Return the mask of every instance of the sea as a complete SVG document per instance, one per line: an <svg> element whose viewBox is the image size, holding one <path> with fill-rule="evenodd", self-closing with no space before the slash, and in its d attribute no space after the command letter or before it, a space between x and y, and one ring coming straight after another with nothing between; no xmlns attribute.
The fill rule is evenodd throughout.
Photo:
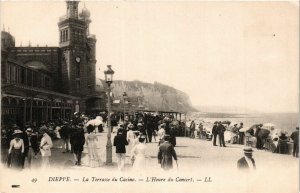
<svg viewBox="0 0 300 193"><path fill-rule="evenodd" d="M238 123L242 122L244 123L244 127L250 127L255 124L259 124L270 123L275 124L276 128L284 130L288 132L289 134L293 132L298 125L299 127L299 113L271 113L249 114L241 114L219 113L208 113L198 112L195 112L187 114L187 122L194 120L197 124L201 121L209 122L222 121L229 121L232 123Z"/></svg>

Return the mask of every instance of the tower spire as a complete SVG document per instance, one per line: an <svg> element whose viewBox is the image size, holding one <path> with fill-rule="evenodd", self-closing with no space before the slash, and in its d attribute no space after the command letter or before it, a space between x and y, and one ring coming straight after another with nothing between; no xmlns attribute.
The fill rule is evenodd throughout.
<svg viewBox="0 0 300 193"><path fill-rule="evenodd" d="M5 31L5 25L3 23L3 31Z"/></svg>

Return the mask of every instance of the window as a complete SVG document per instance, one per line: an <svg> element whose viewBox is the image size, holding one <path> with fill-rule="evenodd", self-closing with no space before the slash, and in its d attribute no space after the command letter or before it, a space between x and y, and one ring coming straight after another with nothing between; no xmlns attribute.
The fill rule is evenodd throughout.
<svg viewBox="0 0 300 193"><path fill-rule="evenodd" d="M80 64L78 63L76 63L76 76L79 77L80 77Z"/></svg>
<svg viewBox="0 0 300 193"><path fill-rule="evenodd" d="M19 66L16 66L15 72L16 80L15 79L16 83L19 83Z"/></svg>
<svg viewBox="0 0 300 193"><path fill-rule="evenodd" d="M20 82L21 84L25 84L25 70L22 66L20 69Z"/></svg>
<svg viewBox="0 0 300 193"><path fill-rule="evenodd" d="M65 39L65 30L61 31L63 32L63 36L62 40L64 43Z"/></svg>
<svg viewBox="0 0 300 193"><path fill-rule="evenodd" d="M76 80L76 89L79 90L80 90L80 80Z"/></svg>
<svg viewBox="0 0 300 193"><path fill-rule="evenodd" d="M11 65L10 68L10 81L11 83L15 83L16 81L16 66L15 65Z"/></svg>
<svg viewBox="0 0 300 193"><path fill-rule="evenodd" d="M34 71L33 74L33 87L38 87L38 76L37 72Z"/></svg>
<svg viewBox="0 0 300 193"><path fill-rule="evenodd" d="M10 66L12 65L7 64L7 83L10 83L10 79L11 75L10 77L10 70L11 72L10 68L11 70Z"/></svg>
<svg viewBox="0 0 300 193"><path fill-rule="evenodd" d="M50 88L50 81L49 77L46 76L45 79L45 88Z"/></svg>
<svg viewBox="0 0 300 193"><path fill-rule="evenodd" d="M27 84L28 86L32 86L32 71L31 70L27 70Z"/></svg>
<svg viewBox="0 0 300 193"><path fill-rule="evenodd" d="M69 39L68 34L68 28L66 31L66 41L70 40Z"/></svg>

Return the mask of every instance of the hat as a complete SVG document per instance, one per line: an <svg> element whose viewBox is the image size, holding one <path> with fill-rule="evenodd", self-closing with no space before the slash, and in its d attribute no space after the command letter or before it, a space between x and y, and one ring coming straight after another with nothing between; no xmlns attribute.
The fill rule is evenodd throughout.
<svg viewBox="0 0 300 193"><path fill-rule="evenodd" d="M30 128L28 128L27 127L26 132L32 132L34 131Z"/></svg>
<svg viewBox="0 0 300 193"><path fill-rule="evenodd" d="M22 134L22 131L18 129L14 130L14 131L13 135L18 134Z"/></svg>
<svg viewBox="0 0 300 193"><path fill-rule="evenodd" d="M128 126L129 128L133 128L134 126L131 122Z"/></svg>
<svg viewBox="0 0 300 193"><path fill-rule="evenodd" d="M253 151L251 147L247 147L249 148L244 148L244 153L252 153Z"/></svg>
<svg viewBox="0 0 300 193"><path fill-rule="evenodd" d="M14 125L13 123L12 128L19 128L19 126L15 124Z"/></svg>
<svg viewBox="0 0 300 193"><path fill-rule="evenodd" d="M164 137L164 138L165 141L169 141L170 139L170 135L167 135L167 133Z"/></svg>
<svg viewBox="0 0 300 193"><path fill-rule="evenodd" d="M138 123L137 126L143 126L142 123Z"/></svg>
<svg viewBox="0 0 300 193"><path fill-rule="evenodd" d="M41 127L39 131L42 132L47 132L47 128L45 127Z"/></svg>

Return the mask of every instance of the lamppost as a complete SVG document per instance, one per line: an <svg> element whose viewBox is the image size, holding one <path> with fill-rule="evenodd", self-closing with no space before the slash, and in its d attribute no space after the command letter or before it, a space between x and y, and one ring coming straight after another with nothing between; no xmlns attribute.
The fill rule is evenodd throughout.
<svg viewBox="0 0 300 193"><path fill-rule="evenodd" d="M125 91L123 94L123 114L124 112L123 118L123 122L125 122L125 99L127 99L127 94Z"/></svg>
<svg viewBox="0 0 300 193"><path fill-rule="evenodd" d="M107 137L106 154L106 164L112 164L112 150L111 133L111 124L110 113L111 109L110 98L111 87L110 86L113 81L113 78L114 72L111 68L111 65L107 65L108 70L104 71L105 76L105 80L108 86L107 89L107 94L108 100L107 105L108 117L107 121L108 131Z"/></svg>

